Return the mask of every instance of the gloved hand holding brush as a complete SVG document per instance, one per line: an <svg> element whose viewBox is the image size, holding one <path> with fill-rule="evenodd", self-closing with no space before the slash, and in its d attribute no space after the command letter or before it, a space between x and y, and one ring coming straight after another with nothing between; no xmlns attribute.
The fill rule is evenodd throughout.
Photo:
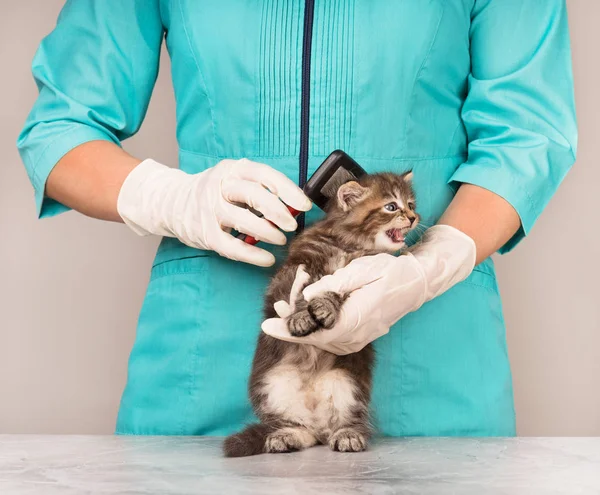
<svg viewBox="0 0 600 495"><path fill-rule="evenodd" d="M286 231L294 231L298 226L285 204L299 211L308 211L312 203L295 184L282 173L264 164L243 160L223 160L215 166L197 174L190 174L160 164L152 160L143 161L127 176L119 194L117 209L124 222L139 235L155 234L177 238L186 245L200 249L213 250L225 257L261 266L271 266L275 261L274 256L269 252L234 238L229 232L233 229L268 243L282 245L286 243L286 237L276 226ZM263 214L265 218L260 218L248 209L237 205L247 205Z"/></svg>

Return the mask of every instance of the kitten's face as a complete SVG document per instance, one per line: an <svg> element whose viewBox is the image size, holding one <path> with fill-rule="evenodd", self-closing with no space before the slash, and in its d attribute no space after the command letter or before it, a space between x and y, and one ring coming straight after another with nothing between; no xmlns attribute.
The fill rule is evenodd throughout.
<svg viewBox="0 0 600 495"><path fill-rule="evenodd" d="M354 235L365 244L365 248L385 252L393 253L405 247L405 235L418 225L419 219L416 209L415 195L411 186L412 172L401 175L387 173L364 176L359 182L349 182L340 187L337 194L337 207L347 216L340 215L343 228L347 229L349 234Z"/></svg>

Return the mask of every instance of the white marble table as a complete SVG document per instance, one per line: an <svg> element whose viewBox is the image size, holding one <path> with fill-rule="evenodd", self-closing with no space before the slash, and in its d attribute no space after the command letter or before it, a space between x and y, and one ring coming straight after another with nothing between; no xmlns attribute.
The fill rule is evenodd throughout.
<svg viewBox="0 0 600 495"><path fill-rule="evenodd" d="M242 459L224 459L220 452L220 438L66 436L0 436L0 494L161 494L302 494L317 493L321 495L342 493L386 494L390 493L425 494L600 494L600 438L545 439L537 438L507 439L389 439L376 441L368 452L357 454L334 453L321 446L300 453L258 456Z"/></svg>

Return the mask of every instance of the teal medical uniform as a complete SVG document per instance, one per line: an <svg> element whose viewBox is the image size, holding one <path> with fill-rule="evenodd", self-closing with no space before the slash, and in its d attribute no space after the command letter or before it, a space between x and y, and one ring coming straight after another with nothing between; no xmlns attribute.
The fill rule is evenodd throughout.
<svg viewBox="0 0 600 495"><path fill-rule="evenodd" d="M17 143L34 187L39 216L48 217L68 209L43 195L46 180L55 163L72 148L94 139L118 143L134 134L143 121L158 71L161 43L165 40L170 55L176 102L179 166L188 173L201 172L224 158L247 158L268 164L297 181L310 174L333 149L344 149L368 171L412 171L423 223L433 225L448 206L460 182L476 184L505 198L519 213L523 228L501 251L510 251L529 231L574 161L577 137L567 16L564 0L315 0L148 0L71 0L66 3L55 30L43 40L32 66L40 94ZM194 250L169 237L159 247L141 314L117 424L118 433L225 435L253 419L246 386L260 323L263 292L273 271L230 261L210 252ZM466 280L397 323L386 336L378 340L373 405L378 430L385 435L514 435L515 429L511 377L501 303L492 261L487 259ZM319 216L316 210L307 216L307 224ZM286 250L272 247L281 259Z"/></svg>

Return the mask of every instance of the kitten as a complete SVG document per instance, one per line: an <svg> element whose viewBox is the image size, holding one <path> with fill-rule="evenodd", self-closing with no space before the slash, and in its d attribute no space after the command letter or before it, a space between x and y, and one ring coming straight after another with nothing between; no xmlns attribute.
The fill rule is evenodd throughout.
<svg viewBox="0 0 600 495"><path fill-rule="evenodd" d="M223 448L226 456L235 457L300 450L321 443L327 443L334 451L353 452L365 450L371 432L369 409L374 351L370 344L357 353L340 357L310 345L290 343L273 338L261 332L254 358L249 387L250 399L260 424L251 425L241 432L226 438ZM274 303L280 300L288 301L298 266L302 264L310 277L309 284L343 267L356 258L383 252L394 253L405 246L404 235L417 225L419 218L415 211L415 197L411 186L412 172L401 175L386 173L363 176L358 182L353 181L342 184L328 206L326 217L306 230L291 242L288 258L273 278L266 295L264 318L275 318ZM304 336L333 327L348 294L326 292L307 303L300 292L294 311L286 320L290 335Z"/></svg>

